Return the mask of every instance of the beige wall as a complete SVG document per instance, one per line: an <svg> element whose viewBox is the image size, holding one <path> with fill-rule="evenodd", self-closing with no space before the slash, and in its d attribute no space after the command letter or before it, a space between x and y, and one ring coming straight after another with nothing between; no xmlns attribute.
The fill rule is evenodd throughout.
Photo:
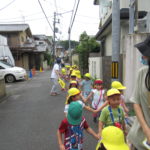
<svg viewBox="0 0 150 150"><path fill-rule="evenodd" d="M93 78L98 78L102 79L102 58L100 57L89 57L89 72Z"/></svg>
<svg viewBox="0 0 150 150"><path fill-rule="evenodd" d="M0 98L2 98L2 97L6 95L6 90L5 83L4 79L0 79ZM0 100L1 102L1 99Z"/></svg>
<svg viewBox="0 0 150 150"><path fill-rule="evenodd" d="M23 57L23 61L22 59L23 63L23 66L22 67L27 70L29 69L29 62L28 64L29 60L29 56L28 55L30 54L24 54Z"/></svg>
<svg viewBox="0 0 150 150"><path fill-rule="evenodd" d="M74 64L79 65L79 57L78 54L74 54L74 55L72 55L72 65L74 65ZM77 63L77 64L76 63Z"/></svg>
<svg viewBox="0 0 150 150"><path fill-rule="evenodd" d="M112 54L112 33L111 33L107 35L105 43L105 56L111 56Z"/></svg>

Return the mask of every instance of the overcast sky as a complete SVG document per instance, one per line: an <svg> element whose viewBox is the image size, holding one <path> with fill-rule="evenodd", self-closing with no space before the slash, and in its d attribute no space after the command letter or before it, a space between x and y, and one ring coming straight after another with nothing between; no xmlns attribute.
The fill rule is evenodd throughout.
<svg viewBox="0 0 150 150"><path fill-rule="evenodd" d="M52 31L47 22L38 2L38 0L0 0L0 23L25 23L29 24L32 32L32 34L38 34L53 35ZM79 40L79 35L84 31L86 31L88 35L94 35L98 32L99 16L99 10L98 6L93 5L93 0L80 0L80 2L78 10L75 21L73 25L71 37L72 40ZM54 11L58 11L56 12L61 13L67 12L72 10L74 5L75 0L40 0L43 7L50 22L51 26L53 26L53 17ZM59 27L60 33L56 36L62 40L67 40L68 38L68 28L70 23L71 13L72 12L56 17L60 19L60 24L57 24L58 29ZM4 8L4 7L11 3L8 7Z"/></svg>

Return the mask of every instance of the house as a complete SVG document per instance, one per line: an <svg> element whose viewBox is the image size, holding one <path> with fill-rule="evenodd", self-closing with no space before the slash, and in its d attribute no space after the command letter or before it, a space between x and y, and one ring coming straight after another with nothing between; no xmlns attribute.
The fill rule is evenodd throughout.
<svg viewBox="0 0 150 150"><path fill-rule="evenodd" d="M37 70L39 70L41 66L43 69L47 69L48 68L48 64L46 63L49 63L45 60L44 55L45 53L50 54L52 54L52 48L53 44L52 41L52 37L48 37L45 35L33 35L33 37L36 49L34 51L35 56L34 54L36 64L35 66Z"/></svg>
<svg viewBox="0 0 150 150"><path fill-rule="evenodd" d="M31 62L32 58L33 51L35 50L35 45L32 40L32 34L30 28L28 24L0 24L0 34L6 37L8 41L8 44L15 60L15 65L18 66L25 68L27 70L31 69L33 67Z"/></svg>
<svg viewBox="0 0 150 150"><path fill-rule="evenodd" d="M119 80L125 84L125 85L130 88L126 90L127 100L131 95L131 91L133 91L134 82L137 71L140 66L141 66L139 62L140 56L139 52L134 48L133 49L134 45L135 44L139 42L146 37L148 32L149 32L146 28L146 19L147 14L150 10L149 5L150 5L150 1L149 0L145 0L143 4L143 0L138 0L138 28L139 26L138 34L131 35L127 34L129 33L129 3L130 1L121 0L120 3L120 33L120 50L119 71L120 69L119 76ZM111 80L111 66L112 46L112 0L94 0L94 4L99 6L99 15L100 17L99 30L95 36L96 39L100 41L101 45L101 52L99 59L101 60L101 64L100 71L102 74L102 78L104 81L104 85L106 88L110 88ZM128 63L129 61L130 63L132 59L132 65ZM135 72L135 74L133 74L133 69ZM130 74L126 73L130 72ZM128 50L130 49L131 51Z"/></svg>

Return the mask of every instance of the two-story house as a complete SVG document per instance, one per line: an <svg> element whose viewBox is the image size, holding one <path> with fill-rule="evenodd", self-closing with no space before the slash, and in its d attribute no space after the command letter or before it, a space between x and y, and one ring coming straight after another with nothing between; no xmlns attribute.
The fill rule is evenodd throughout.
<svg viewBox="0 0 150 150"><path fill-rule="evenodd" d="M15 60L15 65L18 66L25 68L27 70L31 69L32 67L32 56L33 52L35 49L35 45L32 41L32 34L30 28L28 24L0 24L0 34L6 37L7 37L8 42L8 46L9 46Z"/></svg>
<svg viewBox="0 0 150 150"><path fill-rule="evenodd" d="M129 5L130 1L128 0L120 0L120 54L119 71L120 69L119 80L122 82L128 87L126 91L128 91L127 98L127 99L131 96L131 92L133 91L134 80L136 75L136 72L141 65L139 59L140 59L140 55L138 51L134 48L134 43L137 43L147 36L147 32L145 28L145 25L143 24L142 23L150 9L149 4L150 6L150 1L148 0L138 0L138 16L139 24L138 22L139 29L137 32L140 34L136 35L132 35L132 37L129 37ZM102 77L104 81L105 87L110 88L111 82L111 66L112 46L112 8L113 0L94 0L94 4L99 6L99 17L100 21L99 26L99 30L95 36L96 39L100 41L101 45L101 55L99 59L100 59L101 64L100 71L102 75ZM145 33L143 35L143 33L145 29ZM132 50L130 50L130 49L132 45Z"/></svg>
<svg viewBox="0 0 150 150"><path fill-rule="evenodd" d="M33 35L34 42L35 44L36 50L34 51L36 55L35 56L36 65L36 69L39 70L41 66L43 69L47 69L47 62L44 58L44 55L45 53L53 55L52 54L52 45L53 47L52 38L50 37L45 36L47 35Z"/></svg>

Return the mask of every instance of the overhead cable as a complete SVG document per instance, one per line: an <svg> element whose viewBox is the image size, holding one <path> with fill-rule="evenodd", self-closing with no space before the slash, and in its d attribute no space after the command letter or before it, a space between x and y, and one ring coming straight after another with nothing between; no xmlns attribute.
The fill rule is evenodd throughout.
<svg viewBox="0 0 150 150"><path fill-rule="evenodd" d="M72 23L71 22L70 30L72 28L76 15L80 1L81 0L78 0L77 6L75 12Z"/></svg>
<svg viewBox="0 0 150 150"><path fill-rule="evenodd" d="M14 0L12 1L6 5L4 7L0 8L0 12L1 11L6 8L10 5L16 1Z"/></svg>
<svg viewBox="0 0 150 150"><path fill-rule="evenodd" d="M52 31L53 33L54 31L51 25L45 12L40 1L41 0L38 0L40 6L43 12L48 23Z"/></svg>

